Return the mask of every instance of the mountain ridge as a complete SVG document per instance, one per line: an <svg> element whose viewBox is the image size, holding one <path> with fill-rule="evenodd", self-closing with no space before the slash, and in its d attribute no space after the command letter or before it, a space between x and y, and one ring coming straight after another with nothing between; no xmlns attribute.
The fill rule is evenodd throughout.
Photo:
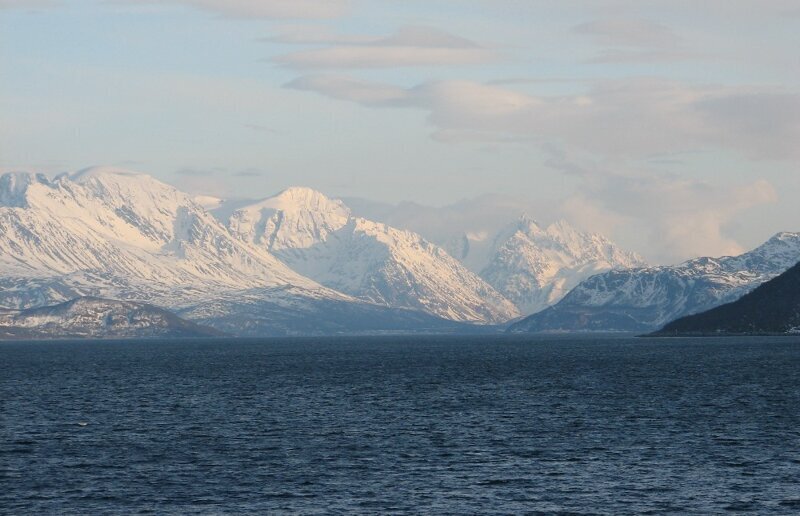
<svg viewBox="0 0 800 516"><path fill-rule="evenodd" d="M623 251L606 238L596 234L580 232L563 220L555 222L544 228L528 216L524 215L513 224L497 235L494 253L488 264L478 274L514 303L524 315L534 313L558 301L583 279L605 270L643 266L644 260L634 253Z"/></svg>
<svg viewBox="0 0 800 516"><path fill-rule="evenodd" d="M218 337L225 336L222 332L187 321L168 311L149 304L89 297L80 297L59 304L21 310L0 309L0 339L75 338L137 338Z"/></svg>
<svg viewBox="0 0 800 516"><path fill-rule="evenodd" d="M293 269L325 286L369 302L420 310L455 321L499 323L519 315L515 307L476 275L465 268L442 249L414 233L352 215L342 201L331 199L313 189L295 187L285 190L273 197L239 208L231 214L227 224L231 231L248 243L265 247Z"/></svg>
<svg viewBox="0 0 800 516"><path fill-rule="evenodd" d="M449 326L439 318L472 323L498 323L517 315L510 303L444 253L416 236L366 221L353 219L345 205L304 187L290 188L249 208L253 228L271 236L269 241L241 239L243 225L228 228L191 196L148 175L114 168L97 167L50 178L40 174L20 173L0 175L0 266L5 273L0 278L0 307L23 309L48 305L83 296L146 302L184 313L202 313L201 307L218 302L235 311L239 294L247 292L248 306L254 306L253 293L258 291L262 306L284 307L291 322L283 325L291 333L302 332L304 324L311 331L328 326L324 310L350 303L348 310L337 309L355 324L358 317L378 314L395 329L410 328L422 319L431 327ZM368 277L369 292L357 289L348 294L321 284L284 263L291 252L324 241L330 233L341 229L352 220L350 243L367 242L362 258L369 255L379 263ZM287 213L309 215L306 239L282 238L304 236L302 231L287 232ZM282 212L283 222L270 228L264 212ZM303 323L292 314L295 306L302 306L309 320ZM400 310L391 316L374 305ZM248 206L239 206L233 213L248 214ZM282 326L280 310L275 309L276 325ZM429 273L450 268L459 274ZM433 319L421 318L414 310L431 314ZM348 258L340 257L339 264L349 267ZM230 315L218 313L219 325ZM204 323L215 325L214 318L204 318ZM266 320L258 327L269 330ZM213 206L221 204L205 198Z"/></svg>
<svg viewBox="0 0 800 516"><path fill-rule="evenodd" d="M650 336L680 336L786 334L800 334L800 261L798 263L783 273L762 284L737 300L700 313L687 316L674 320Z"/></svg>
<svg viewBox="0 0 800 516"><path fill-rule="evenodd" d="M679 317L703 311L734 300L789 268L800 259L800 233L779 232L757 248L740 255L715 258L705 257L697 258L672 266L658 266L603 272L583 281L557 304L513 324L508 330L514 332L568 331L652 331Z"/></svg>
<svg viewBox="0 0 800 516"><path fill-rule="evenodd" d="M360 216L343 202L306 187L291 187L257 202L227 201L218 197L189 195L148 175L111 167L95 167L49 178L41 174L11 173L0 176L0 306L21 310L87 296L151 303L210 325L234 327L236 307L256 317L251 331L288 332L339 330L363 316L383 320L395 331L422 323L432 328L454 327L445 322L493 325L516 321L511 327L516 332L532 320L521 315L549 306L531 317L560 319L545 329L561 329L566 316L566 329L618 329L641 331L672 317L727 301L773 276L798 253L800 234L780 233L763 246L738 257L698 258L676 267L642 267L643 260L600 235L580 231L562 220L543 227L527 215L489 232L480 228L460 234L465 248L461 261L421 234ZM480 259L486 262L478 271L471 243L481 242ZM258 306L273 315L274 325L256 313ZM343 317L336 322L325 310ZM625 304L626 294L636 301Z"/></svg>

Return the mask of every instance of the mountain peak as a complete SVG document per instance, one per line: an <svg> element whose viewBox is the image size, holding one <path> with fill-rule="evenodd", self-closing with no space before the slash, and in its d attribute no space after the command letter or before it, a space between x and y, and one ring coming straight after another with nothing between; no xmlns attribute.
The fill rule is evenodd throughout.
<svg viewBox="0 0 800 516"><path fill-rule="evenodd" d="M300 210L324 210L340 208L344 207L341 201L331 199L322 193L309 187L293 186L282 191L274 196L267 199L262 203L265 207L270 207L276 209L291 211Z"/></svg>
<svg viewBox="0 0 800 516"><path fill-rule="evenodd" d="M94 178L123 177L151 177L149 175L117 167L107 166L95 166L82 169L68 176L73 181L78 182L82 182L89 179Z"/></svg>
<svg viewBox="0 0 800 516"><path fill-rule="evenodd" d="M776 233L765 242L751 251L742 254L736 257L740 257L752 254L771 254L775 252L781 252L781 250L788 248L795 250L800 249L800 232L784 232L786 231Z"/></svg>
<svg viewBox="0 0 800 516"><path fill-rule="evenodd" d="M138 199L143 197L166 196L174 198L180 198L182 203L191 198L173 186L162 181L148 174L138 172L116 167L99 166L83 169L70 175L64 174L56 178L56 181L63 181L72 182L94 190L98 190L107 196L110 192L121 195L133 202L134 198Z"/></svg>
<svg viewBox="0 0 800 516"><path fill-rule="evenodd" d="M332 200L316 190L304 187L290 187L272 197L238 208L232 212L227 222L229 228L241 238L258 245L265 245L270 252L285 249L307 248L319 243L346 224L350 218L350 210L339 200Z"/></svg>
<svg viewBox="0 0 800 516"><path fill-rule="evenodd" d="M564 219L560 219L548 226L548 231L562 233L569 233L578 232L578 230L568 222Z"/></svg>
<svg viewBox="0 0 800 516"><path fill-rule="evenodd" d="M528 231L532 229L537 230L541 230L541 227L538 221L534 217L529 216L527 212L524 212L518 217L516 226L524 231Z"/></svg>
<svg viewBox="0 0 800 516"><path fill-rule="evenodd" d="M250 205L241 207L238 211L261 211L265 208L301 217L303 213L310 213L325 219L335 218L338 224L343 224L350 216L350 211L341 200L330 198L318 191L311 188L295 186L288 188L273 196Z"/></svg>
<svg viewBox="0 0 800 516"><path fill-rule="evenodd" d="M797 240L800 235L800 233L794 232L790 232L782 231L777 233L770 238L767 242L778 241L784 242L789 241L793 241Z"/></svg>
<svg viewBox="0 0 800 516"><path fill-rule="evenodd" d="M624 268L642 264L641 258L619 248L604 237L579 231L564 220L558 221L543 229L533 220L524 215L506 230L499 233L495 241L495 250L489 263L480 272L481 277L512 301L524 312L532 313L558 301L574 286L590 275L609 269Z"/></svg>

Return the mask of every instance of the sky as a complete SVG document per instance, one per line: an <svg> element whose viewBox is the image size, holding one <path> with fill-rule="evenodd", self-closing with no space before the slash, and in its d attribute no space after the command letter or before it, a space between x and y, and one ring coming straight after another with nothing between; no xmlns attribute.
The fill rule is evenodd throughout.
<svg viewBox="0 0 800 516"><path fill-rule="evenodd" d="M800 4L791 0L213 0L0 0L0 170L33 170L50 174L107 164L142 171L189 191L228 197L265 197L291 185L310 186L332 196L357 197L392 203L408 200L437 207L494 193L522 200L544 220L566 219L584 229L604 233L656 263L671 263L694 256L734 254L756 246L777 231L800 231Z"/></svg>

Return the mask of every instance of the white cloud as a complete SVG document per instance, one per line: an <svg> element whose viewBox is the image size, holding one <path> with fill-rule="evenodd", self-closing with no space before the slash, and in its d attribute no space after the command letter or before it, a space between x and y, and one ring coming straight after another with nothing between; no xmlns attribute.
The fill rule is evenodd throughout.
<svg viewBox="0 0 800 516"><path fill-rule="evenodd" d="M0 0L0 9L24 9L47 8L54 7L60 4L55 0Z"/></svg>
<svg viewBox="0 0 800 516"><path fill-rule="evenodd" d="M683 260L687 257L735 255L745 251L739 243L725 232L726 227L735 217L752 208L777 201L777 193L769 182L761 179L745 185L718 187L705 182L667 176L650 171L641 171L633 174L609 173L594 173L583 177L584 182L575 195L566 200L562 208L566 216L580 226L608 234L633 234L639 248L647 248L647 258L657 263L672 263Z"/></svg>
<svg viewBox="0 0 800 516"><path fill-rule="evenodd" d="M597 64L618 63L633 63L638 62L647 63L681 61L700 58L701 54L695 49L688 49L683 40L669 28L664 25L645 19L621 17L607 18L584 23L573 27L573 32L590 37L601 47L594 56L586 60L587 63Z"/></svg>
<svg viewBox="0 0 800 516"><path fill-rule="evenodd" d="M296 24L292 25L282 25L276 28L275 35L261 39L266 42L297 45L355 44L375 42L378 38L373 36L363 35L342 34L334 31L328 25L312 24L305 24L301 25Z"/></svg>
<svg viewBox="0 0 800 516"><path fill-rule="evenodd" d="M560 210L564 216L579 226L601 233L619 236L628 244L638 249L646 249L647 259L654 263L675 263L689 257L735 255L745 250L725 229L746 211L762 205L778 202L778 195L771 183L761 178L748 184L722 186L611 160L601 161L549 145L543 150L550 156L545 165L577 178L579 182L576 192L564 201Z"/></svg>
<svg viewBox="0 0 800 516"><path fill-rule="evenodd" d="M408 91L402 88L385 85L339 76L315 75L301 77L289 82L286 86L294 89L317 92L336 99L353 102L367 106L383 106L390 105L394 102L402 102L408 98Z"/></svg>
<svg viewBox="0 0 800 516"><path fill-rule="evenodd" d="M457 135L488 137L494 140L505 137L524 137L535 143L558 143L591 152L603 157L642 158L657 154L716 149L725 149L756 159L800 160L800 93L775 88L700 86L653 78L600 81L582 95L558 96L536 96L497 86L467 81L428 82L409 89L337 76L306 76L291 82L288 86L374 107L414 107L427 111L429 120L438 130L452 139Z"/></svg>
<svg viewBox="0 0 800 516"><path fill-rule="evenodd" d="M496 58L495 53L468 40L440 30L427 27L410 26L403 28L389 37L375 38L335 34L323 29L303 28L284 31L270 40L284 43L305 44L327 44L328 46L297 51L275 58L275 62L294 68L362 68L443 65L462 65L484 63Z"/></svg>
<svg viewBox="0 0 800 516"><path fill-rule="evenodd" d="M685 50L635 50L615 48L607 48L599 51L592 57L585 60L584 63L595 64L632 63L660 63L698 59L702 56L697 53Z"/></svg>
<svg viewBox="0 0 800 516"><path fill-rule="evenodd" d="M297 79L288 85L371 107L420 109L427 114L437 139L445 141L481 140L526 142L543 149L550 157L545 164L575 178L578 192L563 203L562 212L579 226L619 237L632 248L648 248L648 259L661 263L679 261L691 256L735 254L744 250L726 228L747 210L778 200L771 183L761 179L747 184L721 186L633 166L638 160L662 154L723 149L754 159L800 160L800 94L783 90L745 87L699 86L650 78L599 82L581 95L559 96L535 96L500 86L464 81L429 82L408 89L339 76L316 75Z"/></svg>
<svg viewBox="0 0 800 516"><path fill-rule="evenodd" d="M680 40L670 29L663 25L648 20L624 18L613 18L588 22L575 26L573 30L577 33L590 36L599 44L610 46L620 46L654 48L672 47L678 44Z"/></svg>
<svg viewBox="0 0 800 516"><path fill-rule="evenodd" d="M170 3L186 5L193 7L218 13L226 17L241 18L299 19L333 18L341 16L346 13L350 4L349 0L163 0L121 0L125 3L138 4L159 4Z"/></svg>

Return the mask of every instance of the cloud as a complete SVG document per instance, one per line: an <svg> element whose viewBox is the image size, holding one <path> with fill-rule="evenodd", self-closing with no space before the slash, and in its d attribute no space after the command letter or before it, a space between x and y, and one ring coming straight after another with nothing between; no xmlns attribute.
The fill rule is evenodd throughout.
<svg viewBox="0 0 800 516"><path fill-rule="evenodd" d="M123 0L124 3L141 4L160 4L169 3L185 5L217 13L223 16L234 18L300 19L331 18L339 17L346 13L350 4L349 0L165 0Z"/></svg>
<svg viewBox="0 0 800 516"><path fill-rule="evenodd" d="M719 256L741 254L745 249L725 232L726 226L747 210L777 201L777 193L769 182L761 179L745 185L717 187L706 182L674 177L650 171L642 171L633 174L613 173L594 173L586 176L577 193L566 200L562 208L566 216L581 227L608 234L619 233L643 233L646 241L648 258L658 263L673 263L691 256Z"/></svg>
<svg viewBox="0 0 800 516"><path fill-rule="evenodd" d="M47 8L57 7L61 2L54 0L0 0L0 9L26 9Z"/></svg>
<svg viewBox="0 0 800 516"><path fill-rule="evenodd" d="M479 64L494 60L497 56L494 52L464 38L437 29L426 27L410 26L401 29L391 36L379 38L339 35L321 29L317 30L307 28L291 31L286 31L269 40L297 44L327 44L325 48L316 48L297 51L277 57L274 61L285 66L296 68L371 68L382 67Z"/></svg>
<svg viewBox="0 0 800 516"><path fill-rule="evenodd" d="M338 33L334 31L327 25L316 25L309 24L305 25L285 25L278 27L276 35L262 38L264 42L298 45L352 44L373 43L378 39L372 36L362 35L354 35Z"/></svg>
<svg viewBox="0 0 800 516"><path fill-rule="evenodd" d="M247 124L243 124L243 127L257 132L264 133L278 134L280 132L275 129L263 125L257 124L253 124L249 123Z"/></svg>
<svg viewBox="0 0 800 516"><path fill-rule="evenodd" d="M286 86L372 107L410 107L424 110L439 136L444 135L449 139L484 138L494 140L505 138L522 138L538 144L559 143L606 157L625 158L645 158L657 154L720 149L733 151L754 159L800 160L800 93L776 88L727 86L701 86L654 78L598 81L584 94L553 96L536 96L502 87L467 81L444 81L424 83L410 89L334 75L313 75L295 79Z"/></svg>
<svg viewBox="0 0 800 516"><path fill-rule="evenodd" d="M646 63L679 61L699 58L700 56L696 49L687 49L681 38L666 26L649 20L619 17L592 21L575 26L572 32L592 38L596 44L602 47L594 56L586 60L587 63L597 64L612 63L629 63L642 62Z"/></svg>
<svg viewBox="0 0 800 516"><path fill-rule="evenodd" d="M578 190L564 201L559 211L578 226L600 233L627 236L638 249L647 248L647 259L655 263L674 263L689 257L735 255L745 251L726 231L726 227L746 211L763 205L777 202L779 196L770 182L760 179L747 184L721 186L652 169L610 160L598 160L554 146L548 146L543 149L548 156L545 165L570 175L578 180Z"/></svg>
<svg viewBox="0 0 800 516"><path fill-rule="evenodd" d="M663 25L648 20L617 18L592 21L578 25L573 28L573 32L590 36L599 44L607 46L620 46L654 48L668 48L677 45L680 40L670 29Z"/></svg>
<svg viewBox="0 0 800 516"><path fill-rule="evenodd" d="M367 106L387 106L395 103L399 105L410 98L409 91L402 88L340 76L315 75L300 77L289 82L285 86L293 89L316 92L338 100L344 100Z"/></svg>
<svg viewBox="0 0 800 516"><path fill-rule="evenodd" d="M234 173L233 176L240 177L261 177L265 175L264 172L259 170L250 168L248 169L242 170Z"/></svg>
<svg viewBox="0 0 800 516"><path fill-rule="evenodd" d="M215 175L220 169L202 169L185 167L175 171L176 175L192 177L207 177Z"/></svg>
<svg viewBox="0 0 800 516"><path fill-rule="evenodd" d="M701 57L698 53L692 51L680 50L633 50L614 48L600 50L592 57L585 60L584 63L595 64L628 63L646 63L667 62L682 61L694 59Z"/></svg>
<svg viewBox="0 0 800 516"><path fill-rule="evenodd" d="M783 92L763 92L754 90L737 92L721 96L707 96L695 104L699 113L718 128L717 136L724 145L732 147L748 142L756 156L762 158L800 156L800 94Z"/></svg>
<svg viewBox="0 0 800 516"><path fill-rule="evenodd" d="M184 167L175 171L175 174L180 176L192 178L210 178L216 176L223 177L227 176L240 177L260 177L264 175L263 171L253 168L248 168L233 172L223 167L203 168L198 168Z"/></svg>

